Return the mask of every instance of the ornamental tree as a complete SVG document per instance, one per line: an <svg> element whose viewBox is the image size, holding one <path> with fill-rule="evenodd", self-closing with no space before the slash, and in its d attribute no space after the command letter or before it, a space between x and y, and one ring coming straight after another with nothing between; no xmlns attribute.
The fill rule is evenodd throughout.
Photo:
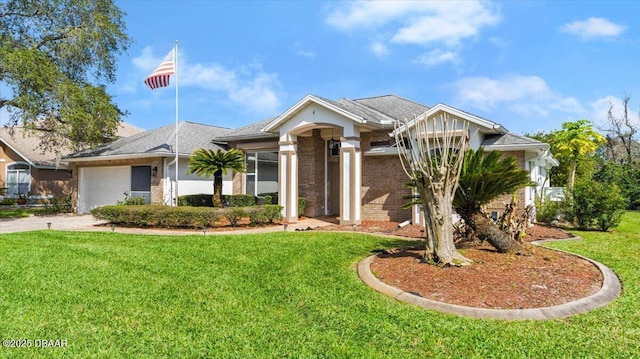
<svg viewBox="0 0 640 359"><path fill-rule="evenodd" d="M425 261L433 262L445 265L464 265L472 262L458 252L454 245L453 208L453 199L456 191L465 153L468 146L468 122L443 114L429 118L425 116L416 117L410 122L397 123L395 131L396 143L401 161L405 172L410 179L411 184L417 192L425 220L426 249L423 257Z"/></svg>

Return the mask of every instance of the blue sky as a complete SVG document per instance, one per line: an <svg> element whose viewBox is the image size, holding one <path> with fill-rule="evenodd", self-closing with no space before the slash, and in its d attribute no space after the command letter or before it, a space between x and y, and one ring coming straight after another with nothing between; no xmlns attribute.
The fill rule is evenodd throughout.
<svg viewBox="0 0 640 359"><path fill-rule="evenodd" d="M640 103L640 1L555 1L453 2L419 1L414 2L260 1L115 1L125 13L129 36L135 41L126 55L120 56L116 82L107 87L120 107L131 113L124 121L148 130L174 122L174 86L151 91L142 83L171 49L175 41L179 40L179 119L233 128L279 115L309 93L336 100L345 97L352 99L393 94L431 106L441 102L500 123L513 132L522 133L558 129L562 122L585 118L597 122L605 119L609 103L617 104L625 94L631 95L631 109L637 113Z"/></svg>

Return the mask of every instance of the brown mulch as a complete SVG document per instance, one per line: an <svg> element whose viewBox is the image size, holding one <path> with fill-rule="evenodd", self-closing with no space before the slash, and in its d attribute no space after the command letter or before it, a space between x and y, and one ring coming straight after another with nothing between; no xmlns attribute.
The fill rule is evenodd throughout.
<svg viewBox="0 0 640 359"><path fill-rule="evenodd" d="M441 267L420 262L422 251L415 249L399 250L394 253L379 255L370 266L373 274L383 282L422 297L447 303L480 308L498 308L505 309L536 308L557 305L586 297L597 292L602 286L602 276L599 270L591 263L578 257L544 248L531 246L532 255L526 256L498 253L488 244L473 244L465 243L460 246L460 252L475 263L461 267ZM389 222L363 221L362 225L356 226L356 231L404 236L414 238L422 237L421 227L409 225L399 229L397 223ZM560 229L536 225L527 229L527 236L522 240L528 242L539 239L555 239L570 238L570 234ZM328 226L322 230L349 230L353 231L353 227Z"/></svg>

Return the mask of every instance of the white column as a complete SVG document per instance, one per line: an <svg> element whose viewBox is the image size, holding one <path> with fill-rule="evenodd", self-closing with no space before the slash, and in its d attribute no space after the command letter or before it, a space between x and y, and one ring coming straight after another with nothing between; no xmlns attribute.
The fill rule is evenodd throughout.
<svg viewBox="0 0 640 359"><path fill-rule="evenodd" d="M298 219L298 209L297 205L298 197L298 172L297 149L296 136L285 134L281 136L279 144L279 179L278 183L279 189L279 203L283 208L282 213L284 222L295 223Z"/></svg>
<svg viewBox="0 0 640 359"><path fill-rule="evenodd" d="M362 158L360 148L360 137L347 137L341 138L340 159L340 225L361 224L361 189L362 167Z"/></svg>

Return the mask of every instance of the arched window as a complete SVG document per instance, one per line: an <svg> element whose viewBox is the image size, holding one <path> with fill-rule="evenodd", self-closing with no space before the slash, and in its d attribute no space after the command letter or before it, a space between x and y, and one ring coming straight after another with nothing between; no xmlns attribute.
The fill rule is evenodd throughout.
<svg viewBox="0 0 640 359"><path fill-rule="evenodd" d="M6 180L6 184L7 188L6 194L12 196L18 196L25 195L29 192L30 188L31 177L30 170L30 165L23 163L15 163L7 166Z"/></svg>

